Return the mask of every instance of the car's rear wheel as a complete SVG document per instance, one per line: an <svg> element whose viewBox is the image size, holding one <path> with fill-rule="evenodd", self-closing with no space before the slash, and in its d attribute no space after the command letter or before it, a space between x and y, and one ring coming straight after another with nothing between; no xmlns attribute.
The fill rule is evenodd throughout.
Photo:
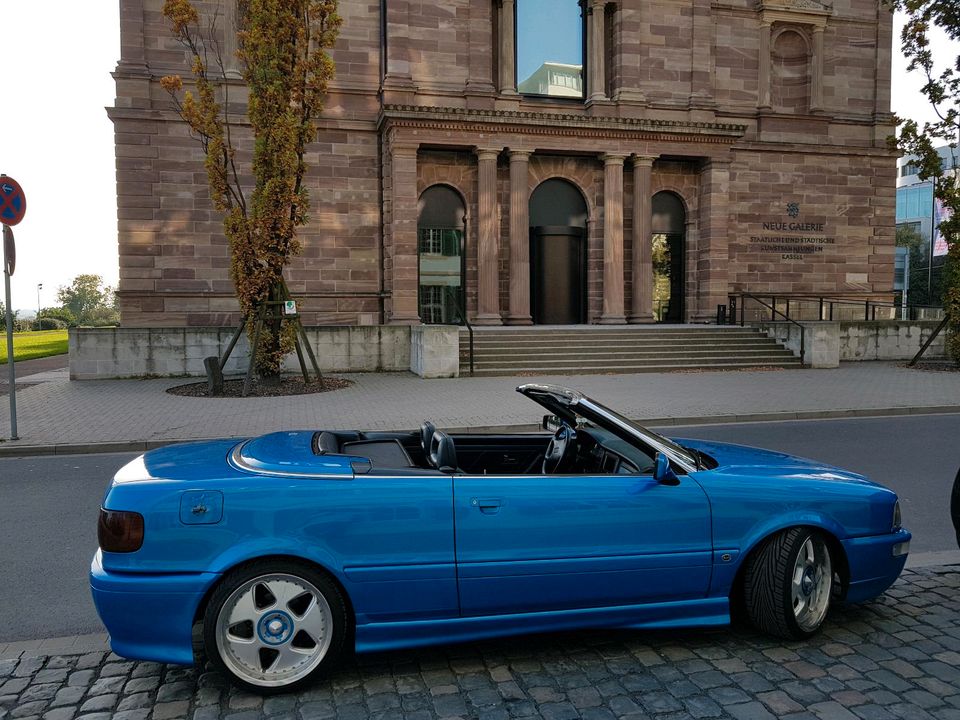
<svg viewBox="0 0 960 720"><path fill-rule="evenodd" d="M204 647L214 666L243 688L260 693L289 692L310 682L335 664L342 650L347 627L347 615L344 601L336 584L324 573L305 563L283 560L261 560L241 567L227 574L210 599L204 615Z"/></svg>
<svg viewBox="0 0 960 720"><path fill-rule="evenodd" d="M958 470L954 483L951 496L951 517L955 530L958 546L960 546L960 470Z"/></svg>
<svg viewBox="0 0 960 720"><path fill-rule="evenodd" d="M744 601L748 615L753 625L761 630L779 637L801 639L815 634L824 622L829 609L833 586L833 566L829 544L822 534L809 528L791 528L767 539L748 560L745 569L743 587Z"/></svg>

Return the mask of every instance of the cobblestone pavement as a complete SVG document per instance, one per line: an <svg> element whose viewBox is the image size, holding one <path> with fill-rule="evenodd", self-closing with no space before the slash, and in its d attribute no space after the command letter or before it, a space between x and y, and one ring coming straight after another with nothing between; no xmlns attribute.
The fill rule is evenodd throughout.
<svg viewBox="0 0 960 720"><path fill-rule="evenodd" d="M275 398L216 399L172 396L163 390L194 379L73 381L60 377L18 391L20 441L3 443L3 450L26 445L159 441L255 435L274 430L313 428L340 429L376 429L415 428L426 418L445 428L538 423L544 410L513 391L521 382L555 382L576 387L634 418L663 424L675 418L749 418L757 414L836 413L894 408L906 412L960 407L960 373L911 370L892 363L848 363L835 370L802 370L594 375L570 377L503 377L424 380L407 373L343 375L355 382L350 388L326 394ZM0 437L9 437L9 417L0 412Z"/></svg>
<svg viewBox="0 0 960 720"><path fill-rule="evenodd" d="M883 720L890 718L960 719L960 567L940 567L908 571L888 593L872 603L834 609L821 634L806 642L782 642L743 629L657 633L633 631L580 632L517 638L434 649L364 656L350 660L330 678L299 694L264 698L231 689L220 675L187 668L126 661L107 653L0 660L0 718L163 720L177 718L248 720L402 718L413 720L444 718L577 720L715 718L758 719Z"/></svg>

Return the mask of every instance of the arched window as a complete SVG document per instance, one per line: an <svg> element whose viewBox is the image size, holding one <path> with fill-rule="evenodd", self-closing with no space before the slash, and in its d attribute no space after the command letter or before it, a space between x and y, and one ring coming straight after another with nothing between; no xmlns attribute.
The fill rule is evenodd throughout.
<svg viewBox="0 0 960 720"><path fill-rule="evenodd" d="M771 55L771 105L778 110L796 113L806 113L809 108L809 51L806 39L799 32L792 30L784 30L775 39Z"/></svg>
<svg viewBox="0 0 960 720"><path fill-rule="evenodd" d="M419 200L418 232L419 280L419 309L421 321L428 324L458 324L462 322L464 310L464 247L466 210L461 195L447 185L434 185L424 191Z"/></svg>
<svg viewBox="0 0 960 720"><path fill-rule="evenodd" d="M682 323L684 319L684 299L686 209L680 197L673 192L663 191L655 194L652 199L652 256L654 273L653 302L654 314L659 322Z"/></svg>

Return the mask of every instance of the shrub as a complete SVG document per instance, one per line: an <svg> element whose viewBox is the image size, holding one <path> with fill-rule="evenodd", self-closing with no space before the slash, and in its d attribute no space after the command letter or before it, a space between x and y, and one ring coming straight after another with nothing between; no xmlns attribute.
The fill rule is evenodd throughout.
<svg viewBox="0 0 960 720"><path fill-rule="evenodd" d="M67 323L60 319L52 317L42 317L38 320L34 320L32 324L32 329L36 331L65 329L67 327Z"/></svg>

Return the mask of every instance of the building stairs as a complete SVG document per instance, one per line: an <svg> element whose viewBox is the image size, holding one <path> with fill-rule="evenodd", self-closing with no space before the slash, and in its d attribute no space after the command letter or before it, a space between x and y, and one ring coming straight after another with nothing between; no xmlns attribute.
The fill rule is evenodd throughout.
<svg viewBox="0 0 960 720"><path fill-rule="evenodd" d="M627 373L756 368L760 367L801 368L800 359L780 344L757 329L746 327L671 325L638 325L634 326L552 326L474 327L474 376ZM461 377L470 375L469 332L463 327L460 333L460 359Z"/></svg>

